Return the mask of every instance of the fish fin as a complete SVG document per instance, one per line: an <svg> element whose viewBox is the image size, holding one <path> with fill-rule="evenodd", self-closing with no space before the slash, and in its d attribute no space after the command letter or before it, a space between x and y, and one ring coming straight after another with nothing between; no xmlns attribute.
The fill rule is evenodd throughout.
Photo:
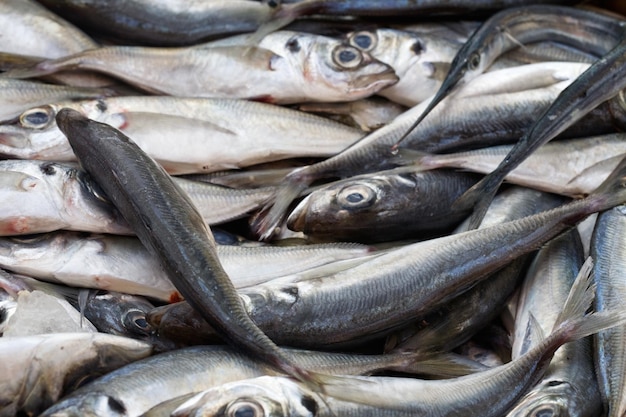
<svg viewBox="0 0 626 417"><path fill-rule="evenodd" d="M346 376L329 375L317 373L312 373L315 381L323 389L319 390L311 389L310 385L304 385L309 389L316 393L325 395L339 400L355 402L365 404L371 404L371 389L374 388L375 382L367 383L367 380L363 385L355 386L353 380L358 377ZM371 384L373 387L366 387Z"/></svg>
<svg viewBox="0 0 626 417"><path fill-rule="evenodd" d="M452 210L467 210L474 209L469 219L468 231L478 228L482 221L502 181L499 177L491 174L486 176L460 196L452 205Z"/></svg>
<svg viewBox="0 0 626 417"><path fill-rule="evenodd" d="M595 285L593 281L593 262L590 256L582 266L571 289L562 311L557 320L552 334L548 337L556 350L562 344L589 336L603 330L626 323L626 310L620 309L587 313L591 306L595 295Z"/></svg>
<svg viewBox="0 0 626 417"><path fill-rule="evenodd" d="M78 295L77 299L78 303L78 307L80 314L80 327L83 328L84 324L85 313L84 312L87 306L90 294L90 290L88 289L82 289L78 291Z"/></svg>
<svg viewBox="0 0 626 417"><path fill-rule="evenodd" d="M433 79L443 82L447 75L449 71L451 66L451 62L444 62L432 61L423 64L430 69L430 73L427 77Z"/></svg>
<svg viewBox="0 0 626 417"><path fill-rule="evenodd" d="M435 169L440 167L430 158L432 154L422 151L406 148L400 148L390 157L390 161L395 165L410 166L419 172Z"/></svg>
<svg viewBox="0 0 626 417"><path fill-rule="evenodd" d="M246 43L252 45L256 45L267 35L278 30L291 23L297 18L303 15L309 14L319 8L323 1L317 0L302 0L297 3L289 4L281 4L277 9L270 19L263 23L252 33L247 36Z"/></svg>
<svg viewBox="0 0 626 417"><path fill-rule="evenodd" d="M626 202L626 156L623 157L617 166L606 179L603 183L598 186L587 198L587 200L594 200L589 206L590 211L587 213L592 213L602 211L615 206Z"/></svg>
<svg viewBox="0 0 626 417"><path fill-rule="evenodd" d="M167 131L171 129L177 129L176 126L181 126L181 132L183 126L190 129L197 129L200 131L216 131L227 135L236 136L237 133L212 121L202 120L181 116L157 113L141 112L125 112L124 115L125 120L124 129L127 130L137 126L141 129L149 126L160 131Z"/></svg>
<svg viewBox="0 0 626 417"><path fill-rule="evenodd" d="M427 375L442 378L452 378L466 375L482 371L489 368L484 365L460 355L449 353L438 353L425 355L423 352L406 352L397 354L399 357L403 357L401 365L394 367L393 370L406 373Z"/></svg>
<svg viewBox="0 0 626 417"><path fill-rule="evenodd" d="M70 56L57 59L43 60L33 65L12 69L1 74L0 75L1 78L7 78L20 79L33 78L55 73L62 70L77 68L81 63L80 54Z"/></svg>
<svg viewBox="0 0 626 417"><path fill-rule="evenodd" d="M582 179L586 176L591 176L597 171L604 172L606 165L613 165L617 166L622 159L626 156L626 154L620 154L606 159L598 162L594 164L587 167L577 175L570 179L567 183L569 185L573 184Z"/></svg>
<svg viewBox="0 0 626 417"><path fill-rule="evenodd" d="M305 175L300 175L304 167L290 172L285 178L285 182L277 191L268 203L255 215L251 221L251 227L254 233L262 240L268 240L272 238L285 217L288 209L293 200L301 194L308 186L312 180Z"/></svg>

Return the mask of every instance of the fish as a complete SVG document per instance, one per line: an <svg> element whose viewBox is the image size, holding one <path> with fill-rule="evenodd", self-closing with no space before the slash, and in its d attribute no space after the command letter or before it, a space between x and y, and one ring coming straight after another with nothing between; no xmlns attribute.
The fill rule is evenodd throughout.
<svg viewBox="0 0 626 417"><path fill-rule="evenodd" d="M454 203L458 207L473 207L472 226L474 227L482 216L490 201L507 174L524 160L538 147L552 139L600 104L617 95L626 87L626 64L626 31L622 31L622 40L599 60L593 64L572 83L565 88L554 101L528 129L494 171L487 175L471 188Z"/></svg>
<svg viewBox="0 0 626 417"><path fill-rule="evenodd" d="M523 254L533 251L554 237L574 226L593 212L601 211L620 204L626 193L622 186L626 172L626 158L619 165L605 182L585 199L575 200L550 210L497 225L401 246L348 269L329 276L287 284L271 282L240 290L249 314L259 327L280 344L311 348L336 348L353 346L381 337L434 311ZM171 315L177 319L176 326L179 330L187 320L199 325L199 319L182 303L169 308L181 310ZM155 325L160 329L169 325L163 314ZM202 331L208 334L210 330L205 325Z"/></svg>
<svg viewBox="0 0 626 417"><path fill-rule="evenodd" d="M0 51L46 58L59 58L99 46L96 42L76 27L50 11L34 0L4 0L0 6Z"/></svg>
<svg viewBox="0 0 626 417"><path fill-rule="evenodd" d="M88 379L111 371L133 361L149 356L152 351L151 344L119 336L96 333L55 333L41 335L17 337L0 337L0 376L0 415L7 416L17 415L22 412L28 415L38 415L58 400L62 395L73 390Z"/></svg>
<svg viewBox="0 0 626 417"><path fill-rule="evenodd" d="M396 169L350 177L313 191L300 202L287 218L287 226L294 231L301 231L313 238L367 242L439 235L451 230L467 216L468 212L457 212L448 210L452 202L478 180L477 176L447 170L429 171L432 175L421 172L416 172L408 166Z"/></svg>
<svg viewBox="0 0 626 417"><path fill-rule="evenodd" d="M230 347L214 345L184 348L159 354L128 365L99 378L75 391L47 410L42 413L42 417L54 416L61 417L92 415L123 416L128 417L141 415L161 403L185 395L195 394L224 383L264 375L277 375L273 369L240 353ZM407 373L420 372L432 363L432 367L455 369L454 365L439 361L435 358L421 361L419 357L410 354L390 355L362 355L320 352L292 349L285 350L298 364L320 371L338 374L370 374L387 369ZM468 367L457 365L457 370L468 372ZM149 391L151 395L142 395Z"/></svg>
<svg viewBox="0 0 626 417"><path fill-rule="evenodd" d="M104 198L101 190L84 171L69 166L47 161L13 160L0 160L0 195L5 205L0 219L0 235L22 235L46 232L61 229L67 229L117 234L132 234L131 229L117 210Z"/></svg>
<svg viewBox="0 0 626 417"><path fill-rule="evenodd" d="M425 352L451 351L466 341L498 316L520 282L531 254L522 256L462 294L422 320L389 336L386 345L386 350L397 351L413 351L417 350ZM563 199L553 195L522 187L511 187L496 196L489 208L481 227L482 228L512 220L553 208L563 203ZM454 231L458 233L466 230L465 222Z"/></svg>
<svg viewBox="0 0 626 417"><path fill-rule="evenodd" d="M44 61L31 68L7 71L0 77L25 78L45 75L68 69L86 69L110 75L153 94L193 97L232 98L254 99L266 102L285 104L309 101L346 101L367 97L399 80L392 68L374 59L355 48L329 37L285 31L278 31L265 36L258 45L166 48L148 47L115 46L96 48L55 60ZM153 71L156 66L161 71Z"/></svg>
<svg viewBox="0 0 626 417"><path fill-rule="evenodd" d="M30 108L22 113L15 124L0 125L0 153L12 158L63 161L76 161L75 157L67 140L56 124L55 117L61 108L73 108L91 119L106 123L121 130L173 174L203 173L236 168L288 158L307 157L326 157L336 154L362 137L361 131L327 119L270 104L239 100L166 97L125 96L87 100L58 102ZM177 146L171 146L175 137Z"/></svg>
<svg viewBox="0 0 626 417"><path fill-rule="evenodd" d="M565 306L554 330L540 344L521 357L504 365L471 375L445 380L427 380L387 377L345 377L341 384L328 386L329 396L312 393L288 378L267 376L226 384L204 393L202 399L190 399L173 412L172 416L221 416L251 414L266 416L319 416L346 415L377 416L458 415L460 410L464 415L501 416L545 371L548 362L558 348L566 342L579 339L605 328L617 325L626 315L622 310L612 317L601 313L585 314L593 299L594 290L590 278L591 264L587 262L587 266L580 275L569 303ZM495 395L505 391L507 395Z"/></svg>
<svg viewBox="0 0 626 417"><path fill-rule="evenodd" d="M276 2L256 2L240 0L225 3L213 1L197 1L192 3L181 1L162 4L157 7L145 0L104 4L97 1L81 1L66 0L62 1L41 1L47 7L81 26L86 26L119 39L124 43L135 43L168 46L192 45L216 37L222 37L238 33L255 31L265 24L284 15L295 15L299 7L295 5L281 5Z"/></svg>
<svg viewBox="0 0 626 417"><path fill-rule="evenodd" d="M623 254L626 220L626 206L621 205L599 214L592 235L590 253L596 260L594 271L595 281L597 289L596 299L594 307L598 311L606 311L613 308L623 308L622 300L624 287L623 282L624 259ZM625 383L623 370L626 356L624 349L624 340L626 333L626 326L620 326L601 332L594 336L594 354L596 373L604 406L605 415L612 417L622 416L626 410Z"/></svg>
<svg viewBox="0 0 626 417"><path fill-rule="evenodd" d="M550 332L558 318L576 276L583 262L583 247L578 231L574 229L556 238L540 249L526 275L518 298L512 354L513 359L518 358L542 341L542 335ZM599 415L602 409L600 393L596 382L591 343L591 338L587 337L564 345L556 351L543 377L506 415L510 417L532 416L542 413L575 417L590 417Z"/></svg>
<svg viewBox="0 0 626 417"><path fill-rule="evenodd" d="M477 29L457 53L442 84L428 105L402 137L394 145L395 150L406 137L445 97L458 90L459 86L464 84L486 70L502 53L525 44L545 40L552 41L556 40L586 51L592 51L601 56L613 49L621 40L625 27L625 21L588 10L549 5L531 5L504 10L492 16Z"/></svg>
<svg viewBox="0 0 626 417"><path fill-rule="evenodd" d="M539 148L504 178L507 182L549 192L577 198L587 195L601 183L615 167L626 152L626 137L621 133L611 134L550 142ZM485 174L492 172L510 151L514 145L504 145L457 153L439 154L421 153L417 151L403 150L399 152L406 158L407 162L422 169L457 168Z"/></svg>
<svg viewBox="0 0 626 417"><path fill-rule="evenodd" d="M376 93L404 106L412 107L429 98L435 93L441 84L457 51L462 46L461 42L442 35L438 32L434 34L426 33L419 34L414 32L385 28L380 28L372 31L364 30L349 33L346 37L347 43L368 53L375 58L391 66L400 79L397 83Z"/></svg>
<svg viewBox="0 0 626 417"><path fill-rule="evenodd" d="M216 245L210 230L194 205L164 170L125 135L108 125L93 121L71 109L63 109L56 115L57 123L68 139L85 170L91 174L131 226L147 249L156 257L177 289L218 331L229 343L283 372L304 382L313 388L321 389L319 378L313 373L293 363L277 345L261 331L248 315L236 290L220 263L216 251ZM146 194L136 190L150 190Z"/></svg>
<svg viewBox="0 0 626 417"><path fill-rule="evenodd" d="M453 98L447 99L401 144L405 148L429 152L451 152L456 150L493 145L516 140L570 82L588 68L588 64L572 63L539 63L484 74L466 85ZM292 200L307 188L310 183L318 179L342 177L393 168L397 163L394 155L390 150L392 146L429 102L425 101L396 117L393 122L371 133L336 155L311 165L297 168L285 176L284 183L271 202L266 205L252 227L262 240L270 239ZM590 126L607 126L591 122ZM580 125L577 134L585 129Z"/></svg>

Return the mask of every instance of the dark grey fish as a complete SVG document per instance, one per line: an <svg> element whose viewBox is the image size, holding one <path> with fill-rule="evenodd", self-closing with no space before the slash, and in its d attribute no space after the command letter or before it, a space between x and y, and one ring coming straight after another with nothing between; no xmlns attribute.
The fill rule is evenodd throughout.
<svg viewBox="0 0 626 417"><path fill-rule="evenodd" d="M454 203L459 208L474 207L471 227L476 227L494 195L508 173L516 167L523 161L536 149L553 138L589 113L593 109L603 102L619 94L626 86L626 32L622 32L622 40L618 45L590 67L571 84L562 91L557 98L532 125L495 170L489 174L470 189Z"/></svg>
<svg viewBox="0 0 626 417"><path fill-rule="evenodd" d="M497 13L489 19L474 33L457 53L451 64L450 69L441 86L426 108L408 130L394 146L396 147L443 99L468 81L484 71L502 54L525 44L541 41L556 41L571 45L578 49L601 56L610 51L621 39L626 22L592 11L565 7L542 5L515 8Z"/></svg>
<svg viewBox="0 0 626 417"><path fill-rule="evenodd" d="M55 117L60 128L67 136L73 149L85 170L89 172L129 223L147 249L157 257L178 290L229 343L290 375L319 387L313 374L297 365L258 328L248 315L241 300L228 276L219 262L214 239L208 226L186 194L173 182L168 174L125 135L108 125L92 121L73 109L63 109Z"/></svg>

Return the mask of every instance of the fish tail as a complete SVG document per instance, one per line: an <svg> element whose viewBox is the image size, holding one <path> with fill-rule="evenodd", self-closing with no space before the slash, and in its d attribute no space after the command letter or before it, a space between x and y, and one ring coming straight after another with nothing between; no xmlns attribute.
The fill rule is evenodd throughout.
<svg viewBox="0 0 626 417"><path fill-rule="evenodd" d="M557 320L552 333L548 338L548 342L553 346L554 350L565 343L583 338L609 328L622 324L626 322L626 310L596 312L586 313L591 306L595 295L595 285L593 281L593 260L589 257L581 268L569 294L562 311Z"/></svg>
<svg viewBox="0 0 626 417"><path fill-rule="evenodd" d="M254 233L262 240L268 240L275 234L277 229L284 219L290 205L308 186L312 180L305 175L301 175L301 168L293 171L285 177L285 182L272 198L253 218L250 225Z"/></svg>

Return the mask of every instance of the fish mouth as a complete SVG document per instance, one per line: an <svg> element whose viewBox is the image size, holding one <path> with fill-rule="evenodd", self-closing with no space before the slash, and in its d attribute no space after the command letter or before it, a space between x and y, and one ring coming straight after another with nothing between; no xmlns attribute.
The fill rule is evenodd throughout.
<svg viewBox="0 0 626 417"><path fill-rule="evenodd" d="M399 77L392 68L388 68L384 71L372 74L367 74L357 77L351 84L351 90L355 91L372 90L372 93L393 85L399 81Z"/></svg>
<svg viewBox="0 0 626 417"><path fill-rule="evenodd" d="M310 195L302 200L293 210L288 217L286 221L286 224L289 229L296 232L302 232L305 230L307 222L306 221L306 215L309 207L310 199Z"/></svg>

